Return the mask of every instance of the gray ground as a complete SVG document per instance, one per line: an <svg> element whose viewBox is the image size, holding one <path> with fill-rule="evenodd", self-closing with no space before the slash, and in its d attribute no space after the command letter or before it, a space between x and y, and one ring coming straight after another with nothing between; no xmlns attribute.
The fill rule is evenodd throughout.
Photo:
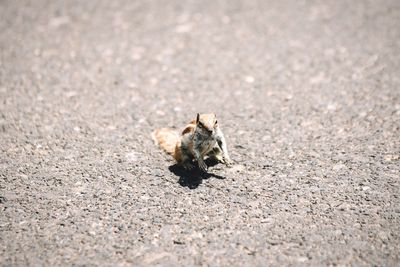
<svg viewBox="0 0 400 267"><path fill-rule="evenodd" d="M1 0L0 8L0 266L79 265L244 266L319 265L400 266L399 131L400 123L400 1L178 1L29 1ZM167 126L183 127L198 112L215 112L225 133L235 165L231 168L220 165L210 166L209 175L183 172L153 144L149 134L155 128Z"/></svg>

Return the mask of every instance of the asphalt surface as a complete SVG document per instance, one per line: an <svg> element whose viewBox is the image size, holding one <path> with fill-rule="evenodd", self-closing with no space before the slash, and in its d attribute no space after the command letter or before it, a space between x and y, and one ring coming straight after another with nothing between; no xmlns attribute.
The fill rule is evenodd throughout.
<svg viewBox="0 0 400 267"><path fill-rule="evenodd" d="M399 266L400 258L400 130L400 1L124 1L27 1L1 0L0 8L0 266L198 266L278 266L293 265L316 266L336 265L373 266ZM234 163L230 169L222 165L210 166L208 175L198 172L186 173L174 165L173 161L153 144L150 134L153 129L161 127L181 128L198 113L216 112Z"/></svg>

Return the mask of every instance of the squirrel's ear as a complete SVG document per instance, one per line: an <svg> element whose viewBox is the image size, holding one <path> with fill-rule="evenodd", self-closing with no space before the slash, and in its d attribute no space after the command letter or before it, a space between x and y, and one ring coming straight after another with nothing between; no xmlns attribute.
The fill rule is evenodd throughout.
<svg viewBox="0 0 400 267"><path fill-rule="evenodd" d="M197 113L196 123L198 123L200 119L200 115L201 114Z"/></svg>

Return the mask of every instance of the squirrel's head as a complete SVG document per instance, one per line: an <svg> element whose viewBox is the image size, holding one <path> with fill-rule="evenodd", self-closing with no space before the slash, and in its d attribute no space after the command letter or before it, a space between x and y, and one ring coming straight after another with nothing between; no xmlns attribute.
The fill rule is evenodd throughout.
<svg viewBox="0 0 400 267"><path fill-rule="evenodd" d="M200 132L205 135L212 135L215 131L215 130L218 126L216 115L212 113L210 114L199 114L198 112L196 120L196 127L198 130Z"/></svg>

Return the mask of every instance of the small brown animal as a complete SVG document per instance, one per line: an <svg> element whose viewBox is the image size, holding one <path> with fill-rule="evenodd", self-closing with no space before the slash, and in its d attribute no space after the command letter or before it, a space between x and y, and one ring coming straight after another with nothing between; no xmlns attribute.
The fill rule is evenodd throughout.
<svg viewBox="0 0 400 267"><path fill-rule="evenodd" d="M188 124L180 135L172 129L164 128L155 130L152 134L154 140L161 148L174 157L178 164L182 166L186 169L192 169L194 166L191 161L193 160L197 161L199 168L204 171L207 171L207 166L203 159L207 156L212 157L228 166L231 164L231 160L229 156L225 139L223 134L217 122L216 115L214 114L197 114L197 118Z"/></svg>

